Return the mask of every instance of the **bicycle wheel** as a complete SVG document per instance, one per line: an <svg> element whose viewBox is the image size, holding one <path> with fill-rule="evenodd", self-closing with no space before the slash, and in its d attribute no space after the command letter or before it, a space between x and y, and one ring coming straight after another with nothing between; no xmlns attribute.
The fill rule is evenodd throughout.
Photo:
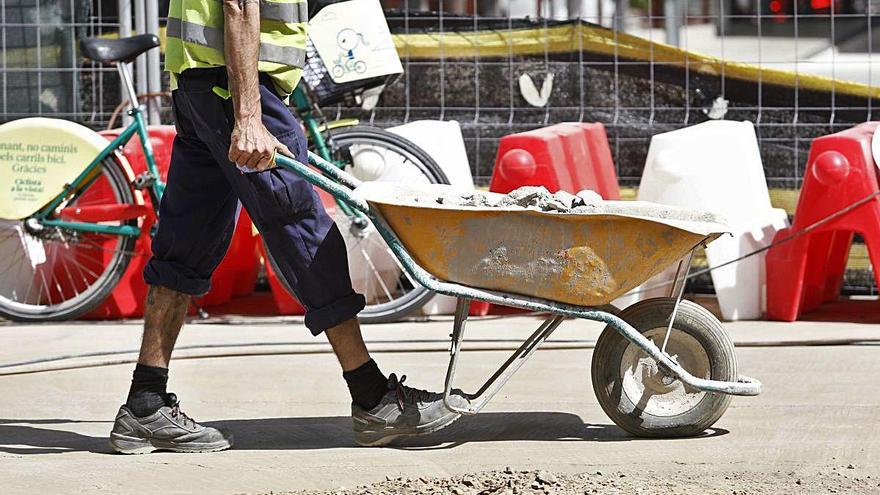
<svg viewBox="0 0 880 495"><path fill-rule="evenodd" d="M425 304L434 294L410 278L369 220L364 224L348 216L338 208L328 210L345 237L353 287L367 299L367 307L358 315L362 323L385 323L399 320ZM364 181L393 181L449 184L448 180L439 165L423 150L409 140L385 130L367 126L354 126L333 130L329 140L334 162L346 164L345 171ZM283 276L278 276L288 293L293 294ZM269 255L267 261L273 270L280 275L273 260Z"/></svg>
<svg viewBox="0 0 880 495"><path fill-rule="evenodd" d="M31 322L66 320L75 318L93 309L109 295L128 266L135 241L135 237L84 232L56 227L44 226L33 220L0 220L0 253L4 254L0 262L0 316L16 321ZM65 219L64 212L86 207L134 204L134 197L125 173L111 157L102 162L101 172L91 184L72 200L62 205L60 218ZM99 222L106 225L137 225L137 219Z"/></svg>

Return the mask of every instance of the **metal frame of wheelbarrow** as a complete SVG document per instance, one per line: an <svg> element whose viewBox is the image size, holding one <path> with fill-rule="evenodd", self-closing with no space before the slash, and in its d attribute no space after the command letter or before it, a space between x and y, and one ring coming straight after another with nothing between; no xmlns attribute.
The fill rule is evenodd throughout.
<svg viewBox="0 0 880 495"><path fill-rule="evenodd" d="M438 280L416 263L379 213L372 210L366 201L351 194L362 183L333 164L310 152L308 161L325 175L294 160L278 155L276 164L291 170L350 206L370 219L404 269L412 279L433 292L458 298L451 338L450 359L445 381L444 402L449 409L464 414L475 414L484 406L552 333L567 316L605 323L656 361L661 369L689 386L702 391L744 396L759 395L762 384L757 380L740 375L735 382L711 380L695 377L683 368L669 355L621 318L601 310L530 297L486 290ZM450 403L449 398L464 336L465 325L472 300L476 300L552 314L538 328L480 388L476 393L465 395L471 402L468 408L459 408ZM675 318L684 288L684 282L693 252L693 248L679 265L671 292L676 301L663 344L664 349ZM680 275L684 267L684 277Z"/></svg>

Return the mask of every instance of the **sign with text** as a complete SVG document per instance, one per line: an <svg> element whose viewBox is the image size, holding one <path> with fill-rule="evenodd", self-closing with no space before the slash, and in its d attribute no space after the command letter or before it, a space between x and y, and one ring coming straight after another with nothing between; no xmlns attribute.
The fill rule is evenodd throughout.
<svg viewBox="0 0 880 495"><path fill-rule="evenodd" d="M378 0L350 0L329 5L320 10L309 23L309 36L332 79L336 84L401 73L403 69L392 38L381 6Z"/></svg>
<svg viewBox="0 0 880 495"><path fill-rule="evenodd" d="M72 182L99 153L108 142L90 129L75 123L58 119L38 118L26 118L0 125L0 189L0 219L21 219L30 216L63 191L65 184Z"/></svg>

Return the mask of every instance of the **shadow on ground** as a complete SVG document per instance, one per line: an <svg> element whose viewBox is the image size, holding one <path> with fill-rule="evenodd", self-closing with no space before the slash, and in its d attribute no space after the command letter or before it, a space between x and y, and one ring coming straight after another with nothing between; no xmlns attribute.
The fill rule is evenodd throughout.
<svg viewBox="0 0 880 495"><path fill-rule="evenodd" d="M93 423L106 423L108 434L112 423L103 421L86 421L67 419L50 419L34 420L0 419L0 452L23 455L36 454L53 454L76 451L83 451L101 453L111 453L106 437L95 437L64 430L53 429L51 425L71 425Z"/></svg>
<svg viewBox="0 0 880 495"><path fill-rule="evenodd" d="M526 412L504 413L482 413L462 419L446 429L425 437L402 439L395 442L392 447L415 450L441 448L453 448L462 444L479 442L528 441L625 441L642 440L629 435L614 425L585 424L578 415L556 412ZM350 417L327 417L265 418L217 421L205 423L234 433L236 450L305 450L354 447ZM16 454L46 454L79 451L111 453L106 437L95 437L67 431L52 429L50 425L103 422L67 420L0 420L0 452ZM727 430L712 428L702 438L727 434ZM106 421L108 433L112 425Z"/></svg>

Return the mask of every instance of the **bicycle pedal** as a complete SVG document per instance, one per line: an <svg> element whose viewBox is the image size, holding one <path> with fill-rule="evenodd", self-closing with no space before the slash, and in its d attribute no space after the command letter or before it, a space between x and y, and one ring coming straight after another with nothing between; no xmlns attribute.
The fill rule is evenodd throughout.
<svg viewBox="0 0 880 495"><path fill-rule="evenodd" d="M132 185L135 189L142 190L149 188L156 182L156 177L148 172L143 172L136 177L132 182Z"/></svg>

